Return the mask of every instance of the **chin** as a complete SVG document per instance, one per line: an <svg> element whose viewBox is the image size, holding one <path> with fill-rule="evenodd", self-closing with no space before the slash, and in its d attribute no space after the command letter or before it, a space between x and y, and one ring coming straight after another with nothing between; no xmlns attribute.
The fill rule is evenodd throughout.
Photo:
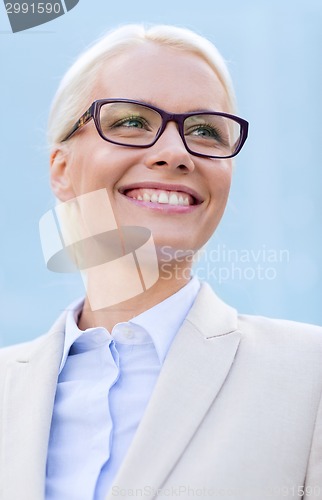
<svg viewBox="0 0 322 500"><path fill-rule="evenodd" d="M189 262L189 256L190 258L203 246L202 244L198 245L196 242L192 242L190 237L186 240L180 235L175 238L167 238L155 236L153 237L156 250L158 256L158 260L164 262L169 262L173 260L183 261L186 257Z"/></svg>

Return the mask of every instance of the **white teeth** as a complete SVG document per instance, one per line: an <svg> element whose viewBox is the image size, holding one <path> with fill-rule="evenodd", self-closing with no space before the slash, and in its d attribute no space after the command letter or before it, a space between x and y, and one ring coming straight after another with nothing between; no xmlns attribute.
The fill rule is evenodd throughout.
<svg viewBox="0 0 322 500"><path fill-rule="evenodd" d="M186 195L183 195L177 192L171 191L172 192L166 191L161 191L149 193L141 189L140 192L137 196L133 196L133 199L140 201L156 203L163 204L168 204L172 205L189 206L190 204L190 197Z"/></svg>
<svg viewBox="0 0 322 500"><path fill-rule="evenodd" d="M179 203L177 195L175 193L171 193L169 199L169 204L174 205L178 205Z"/></svg>
<svg viewBox="0 0 322 500"><path fill-rule="evenodd" d="M159 194L158 203L162 203L166 204L169 203L169 199L167 194L164 192L162 192Z"/></svg>

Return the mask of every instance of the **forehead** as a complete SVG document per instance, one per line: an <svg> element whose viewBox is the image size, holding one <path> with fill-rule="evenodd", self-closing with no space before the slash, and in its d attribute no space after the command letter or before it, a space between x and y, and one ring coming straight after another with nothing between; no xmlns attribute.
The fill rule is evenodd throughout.
<svg viewBox="0 0 322 500"><path fill-rule="evenodd" d="M222 111L227 111L227 99L225 90L218 77L209 64L198 55L171 47L166 47L150 42L128 49L125 53L115 56L104 64L98 72L93 94L93 99L114 98L128 98L148 102L171 112L183 112L199 109L212 109Z"/></svg>

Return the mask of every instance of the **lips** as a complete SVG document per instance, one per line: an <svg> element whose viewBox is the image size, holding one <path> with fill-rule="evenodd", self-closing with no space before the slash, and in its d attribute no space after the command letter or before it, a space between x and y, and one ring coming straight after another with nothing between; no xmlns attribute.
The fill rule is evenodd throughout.
<svg viewBox="0 0 322 500"><path fill-rule="evenodd" d="M153 189L140 188L138 189L126 190L124 194L129 197L141 201L163 204L187 206L194 204L194 199L192 196L185 193L174 191L159 190Z"/></svg>
<svg viewBox="0 0 322 500"><path fill-rule="evenodd" d="M154 203L162 205L184 206L199 205L203 200L200 195L190 188L181 185L173 184L145 183L127 185L119 188L119 192L124 195L135 200Z"/></svg>

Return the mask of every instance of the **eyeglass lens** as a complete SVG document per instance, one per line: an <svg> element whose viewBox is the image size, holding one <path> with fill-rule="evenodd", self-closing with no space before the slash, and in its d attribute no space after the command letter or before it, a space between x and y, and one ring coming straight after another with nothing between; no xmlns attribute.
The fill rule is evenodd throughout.
<svg viewBox="0 0 322 500"><path fill-rule="evenodd" d="M143 105L133 103L117 102L112 103L106 103L101 107L99 116L101 131L105 138L114 142L126 145L147 146L152 144L162 125L162 117L158 112ZM236 150L239 142L240 134L240 124L231 118L211 114L201 113L200 114L188 116L184 122L184 138L189 149L193 152L211 156L224 157L232 155Z"/></svg>

